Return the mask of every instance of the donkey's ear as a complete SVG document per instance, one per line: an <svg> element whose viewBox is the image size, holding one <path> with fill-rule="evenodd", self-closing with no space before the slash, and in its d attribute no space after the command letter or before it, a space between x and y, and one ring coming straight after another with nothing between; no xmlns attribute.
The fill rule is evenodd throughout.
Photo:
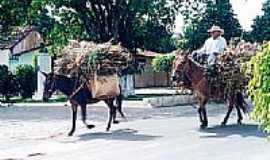
<svg viewBox="0 0 270 160"><path fill-rule="evenodd" d="M48 76L48 74L42 71L39 72L46 77Z"/></svg>
<svg viewBox="0 0 270 160"><path fill-rule="evenodd" d="M187 50L184 50L183 54L184 52L184 55L188 56L190 53L190 49L185 49Z"/></svg>

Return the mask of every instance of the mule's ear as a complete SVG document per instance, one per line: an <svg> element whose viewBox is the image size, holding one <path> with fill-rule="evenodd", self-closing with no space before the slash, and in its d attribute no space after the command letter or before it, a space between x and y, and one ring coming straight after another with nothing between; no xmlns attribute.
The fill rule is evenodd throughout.
<svg viewBox="0 0 270 160"><path fill-rule="evenodd" d="M48 77L48 74L42 71L39 72L46 77Z"/></svg>

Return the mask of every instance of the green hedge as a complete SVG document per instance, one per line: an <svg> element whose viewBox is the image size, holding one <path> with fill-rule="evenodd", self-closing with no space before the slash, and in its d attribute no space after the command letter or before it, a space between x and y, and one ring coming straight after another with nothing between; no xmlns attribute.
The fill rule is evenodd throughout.
<svg viewBox="0 0 270 160"><path fill-rule="evenodd" d="M166 55L162 56L158 56L153 59L152 64L153 70L156 72L170 72L172 69L173 62L175 58L175 56L171 55Z"/></svg>
<svg viewBox="0 0 270 160"><path fill-rule="evenodd" d="M19 86L19 92L23 99L24 98L31 98L35 91L37 87L37 72L33 66L29 65L21 65L16 68L16 78L18 82Z"/></svg>
<svg viewBox="0 0 270 160"><path fill-rule="evenodd" d="M269 133L270 133L270 42L269 44L264 46L262 51L256 54L256 56L251 59L250 63L253 67L252 68L252 78L250 82L249 83L248 90L249 88L248 93L252 99L254 103L255 107L255 109L252 114L252 118L259 122L261 124L261 128L265 131Z"/></svg>

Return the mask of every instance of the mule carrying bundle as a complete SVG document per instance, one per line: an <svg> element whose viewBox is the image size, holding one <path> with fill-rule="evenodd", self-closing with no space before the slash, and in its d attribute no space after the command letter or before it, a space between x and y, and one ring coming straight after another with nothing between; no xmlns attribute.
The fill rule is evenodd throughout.
<svg viewBox="0 0 270 160"><path fill-rule="evenodd" d="M120 45L114 45L109 42L108 43L98 44L92 42L88 42L82 41L83 42L75 41L70 41L69 45L62 50L61 57L59 57L55 64L55 73L59 75L64 75L70 77L77 77L80 83L86 83L88 87L92 92L93 98L102 99L107 98L114 97L120 94L120 90L118 72L128 67L128 66L132 61L131 55L128 50Z"/></svg>
<svg viewBox="0 0 270 160"><path fill-rule="evenodd" d="M240 44L235 48L230 48L222 54L220 55L218 60L219 66L219 71L222 77L222 81L225 82L226 86L227 89L230 90L234 89L245 90L249 80L249 76L245 74L242 70L243 65L251 59L251 57L255 55L257 50L256 46L254 46L248 43L242 43L244 44Z"/></svg>

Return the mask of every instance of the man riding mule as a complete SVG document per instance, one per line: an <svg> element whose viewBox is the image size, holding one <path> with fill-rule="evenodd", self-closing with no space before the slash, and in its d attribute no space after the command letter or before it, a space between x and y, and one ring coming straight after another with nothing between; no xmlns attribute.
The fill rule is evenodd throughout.
<svg viewBox="0 0 270 160"><path fill-rule="evenodd" d="M223 33L224 35L224 30L218 26L212 26L208 31L209 34L210 32L211 37L206 40L202 48L193 52L192 55L193 59L199 63L205 66L205 73L209 82L213 87L212 88L212 92L216 92L214 94L220 97L221 95L218 94L222 94L217 89L221 87L217 85L221 84L216 82L220 80L217 73L219 72L218 67L217 60L220 55L224 52L227 47L227 43L225 38L222 37ZM217 98L216 100L220 99L221 98Z"/></svg>
<svg viewBox="0 0 270 160"><path fill-rule="evenodd" d="M172 80L179 83L184 87L193 91L197 98L199 103L198 110L200 120L201 124L201 128L206 128L208 125L208 121L206 109L206 105L209 100L213 98L219 98L228 102L228 110L226 115L221 125L226 125L226 124L234 106L237 110L238 118L238 123L241 124L242 118L241 110L246 113L245 103L243 95L241 86L237 85L237 81L231 81L224 78L223 74L222 69L217 63L218 55L222 54L227 47L225 39L220 36L225 32L221 28L217 26L213 26L209 31L211 33L212 37L207 40L204 45L203 48L195 52L191 56L187 53L177 55L173 65ZM207 65L206 67L197 62L193 58L198 56L195 55L207 55ZM213 67L215 72L214 77L220 77L219 81L214 82L219 84L217 85L214 84L209 77L214 76L210 74L213 73Z"/></svg>
<svg viewBox="0 0 270 160"><path fill-rule="evenodd" d="M206 40L202 48L194 52L193 53L194 57L203 57L203 56L207 57L207 64L210 65L210 66L215 64L217 60L218 55L219 55L224 52L227 47L227 43L225 39L220 35L223 35L225 31L218 26L213 26L212 28L207 31L211 34L211 37Z"/></svg>
<svg viewBox="0 0 270 160"><path fill-rule="evenodd" d="M208 121L206 109L206 104L211 98L215 98L216 95L211 91L213 86L209 83L207 76L205 73L205 69L191 58L188 54L183 54L177 56L174 62L173 67L173 71L172 80L177 82L181 82L182 86L188 89L191 89L197 98L199 104L198 109L199 116L201 124L201 128L206 128L208 125ZM245 103L243 95L240 89L236 88L232 88L231 90L227 91L226 85L228 85L225 80L225 83L221 85L218 89L223 94L221 95L228 103L228 110L226 115L221 125L226 125L226 124L234 106L237 110L238 118L238 122L240 125L243 118L241 113L241 109L245 114L247 110L245 107Z"/></svg>

